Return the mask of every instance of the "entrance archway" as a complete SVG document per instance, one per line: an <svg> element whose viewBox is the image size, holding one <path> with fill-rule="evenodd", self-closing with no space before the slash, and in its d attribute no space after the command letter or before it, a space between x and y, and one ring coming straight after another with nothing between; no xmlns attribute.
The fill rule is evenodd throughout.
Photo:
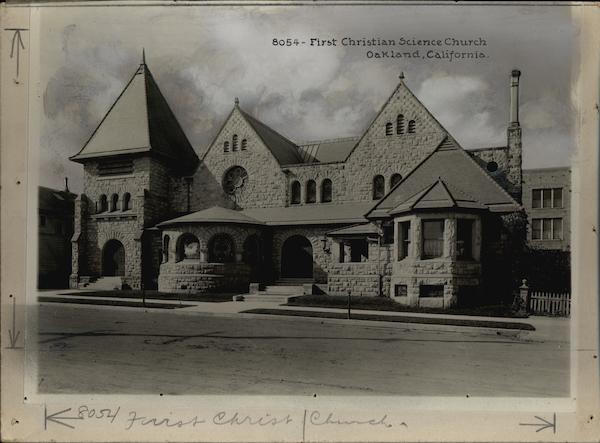
<svg viewBox="0 0 600 443"><path fill-rule="evenodd" d="M258 235L254 234L246 238L243 245L243 262L250 267L250 278L252 282L259 281L261 276L262 264L262 255L260 239Z"/></svg>
<svg viewBox="0 0 600 443"><path fill-rule="evenodd" d="M313 254L311 242L305 237L300 235L295 235L288 238L283 244L281 254L281 278L313 278Z"/></svg>
<svg viewBox="0 0 600 443"><path fill-rule="evenodd" d="M102 276L125 276L125 253L123 244L119 241L114 239L108 241L103 248L102 259Z"/></svg>

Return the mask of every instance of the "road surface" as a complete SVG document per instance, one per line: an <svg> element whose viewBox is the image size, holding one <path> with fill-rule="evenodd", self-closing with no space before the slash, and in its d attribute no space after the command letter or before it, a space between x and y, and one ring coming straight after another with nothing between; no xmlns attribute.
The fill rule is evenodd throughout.
<svg viewBox="0 0 600 443"><path fill-rule="evenodd" d="M350 321L234 315L217 316L183 310L150 310L41 303L39 307L38 364L39 390L44 393L177 394L358 395L529 396L567 396L569 387L569 359L568 328L557 328L557 337L536 337L535 333L515 331L405 324L388 325Z"/></svg>

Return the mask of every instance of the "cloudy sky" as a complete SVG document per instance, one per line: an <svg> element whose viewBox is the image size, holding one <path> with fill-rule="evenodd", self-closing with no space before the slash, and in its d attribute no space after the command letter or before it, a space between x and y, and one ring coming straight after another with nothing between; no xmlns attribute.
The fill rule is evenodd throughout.
<svg viewBox="0 0 600 443"><path fill-rule="evenodd" d="M241 107L295 141L302 141L360 135L396 86L400 72L405 72L406 83L465 149L505 144L508 117L509 73L515 66L521 70L521 119L524 135L524 167L567 166L574 144L572 89L577 59L577 28L572 24L568 7L470 6L374 6L180 7L97 7L41 8L41 77L43 97L42 133L40 143L42 163L41 184L62 188L64 176L69 176L72 190L81 192L82 167L66 158L78 152L140 63L142 46L146 49L147 63L197 153L203 153L233 106L234 97L239 97ZM304 46L285 48L272 46L273 38L297 38L304 42L311 38L340 39L344 36L393 39L484 38L488 46L459 49L464 52L480 49L488 55L484 59L457 61L405 58L367 59L366 48Z"/></svg>

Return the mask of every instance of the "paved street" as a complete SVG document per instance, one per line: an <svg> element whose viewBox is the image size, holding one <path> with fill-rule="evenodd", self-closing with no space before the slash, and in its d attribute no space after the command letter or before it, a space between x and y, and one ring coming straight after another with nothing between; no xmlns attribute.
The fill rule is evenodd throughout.
<svg viewBox="0 0 600 443"><path fill-rule="evenodd" d="M182 309L169 310L102 307L41 303L39 307L39 392L52 393L245 394L341 395L354 394L509 396L568 396L569 367L568 319L543 319L556 334L538 334L534 332L469 328L315 319L287 318L237 314L218 316Z"/></svg>

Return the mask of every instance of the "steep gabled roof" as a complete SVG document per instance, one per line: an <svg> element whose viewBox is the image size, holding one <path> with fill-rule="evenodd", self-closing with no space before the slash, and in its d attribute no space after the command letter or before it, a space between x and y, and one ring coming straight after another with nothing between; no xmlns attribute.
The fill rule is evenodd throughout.
<svg viewBox="0 0 600 443"><path fill-rule="evenodd" d="M394 98L403 93L406 94L405 100L412 101L415 106L427 116L429 121L442 132L444 133L453 140L452 136L448 132L429 110L417 97L404 82L404 76L400 75L400 81L392 93L381 107L366 129L344 159L346 162L354 152L361 144L362 141L367 135L371 129L386 110L386 108L390 105Z"/></svg>
<svg viewBox="0 0 600 443"><path fill-rule="evenodd" d="M389 215L395 215L416 210L445 209L454 209L458 208L473 209L487 209L487 207L472 198L462 191L456 188L451 191L449 186L440 178L438 179L421 191L398 205L393 209L389 211Z"/></svg>
<svg viewBox="0 0 600 443"><path fill-rule="evenodd" d="M153 77L146 64L142 63L108 111L82 149L69 159L80 163L92 159L127 154L150 153L173 163L174 166L183 166L190 171L197 166L199 160Z"/></svg>
<svg viewBox="0 0 600 443"><path fill-rule="evenodd" d="M402 211L418 207L422 209L451 203L454 207L487 208L492 211L507 212L518 210L521 206L481 168L473 158L450 138L446 138L437 148L416 167L369 211L366 217L386 217L397 211Z"/></svg>
<svg viewBox="0 0 600 443"><path fill-rule="evenodd" d="M296 145L285 137L257 119L244 111L240 110L242 115L257 134L279 163L280 165L287 164L302 163L302 158Z"/></svg>

